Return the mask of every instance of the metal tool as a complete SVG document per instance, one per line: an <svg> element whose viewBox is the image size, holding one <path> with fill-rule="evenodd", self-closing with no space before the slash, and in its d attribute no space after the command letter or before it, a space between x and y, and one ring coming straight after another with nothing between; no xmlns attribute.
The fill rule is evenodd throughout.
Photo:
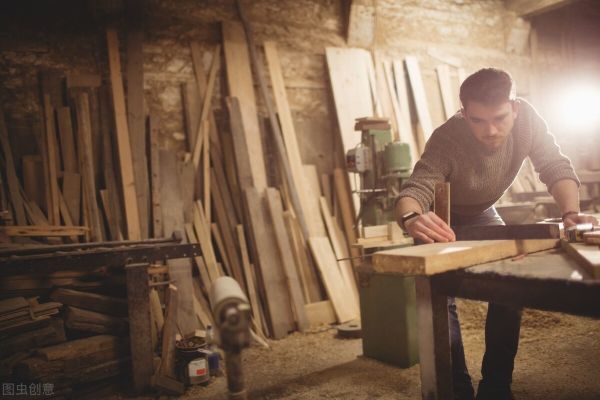
<svg viewBox="0 0 600 400"><path fill-rule="evenodd" d="M215 280L210 288L210 301L216 326L219 333L220 347L224 350L229 394L229 399L248 399L244 381L244 377L242 365L241 350L249 346L251 337L250 330L250 308L248 300L239 285L233 278L225 276Z"/></svg>
<svg viewBox="0 0 600 400"><path fill-rule="evenodd" d="M582 242L584 239L584 233L594 231L600 229L599 227L595 226L591 223L586 223L582 224L578 224L570 227L565 230L566 239L570 242Z"/></svg>
<svg viewBox="0 0 600 400"><path fill-rule="evenodd" d="M346 162L347 170L360 175L360 188L355 191L360 197L361 208L357 219L362 221L363 226L383 225L394 221L394 204L402 182L410 176L411 170L411 163L410 148L408 144L397 141L392 141L391 127L387 119L381 118L362 118L357 120L355 130L361 131L361 141L355 148L348 151L346 155Z"/></svg>

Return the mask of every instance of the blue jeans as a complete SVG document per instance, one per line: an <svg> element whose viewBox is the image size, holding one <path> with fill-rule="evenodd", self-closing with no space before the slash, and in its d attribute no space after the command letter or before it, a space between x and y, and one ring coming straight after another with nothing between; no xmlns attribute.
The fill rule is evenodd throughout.
<svg viewBox="0 0 600 400"><path fill-rule="evenodd" d="M505 400L510 399L510 388L515 357L517 353L520 329L521 315L521 309L497 304L489 303L485 329L485 340L486 348L482 363L482 379L478 388L477 400L492 399ZM474 392L471 380L466 364L459 321L454 298L449 298L448 302L451 354L454 394L456 400L474 400ZM504 225L503 221L497 213L493 206L477 216L467 216L451 215L451 226L477 225Z"/></svg>

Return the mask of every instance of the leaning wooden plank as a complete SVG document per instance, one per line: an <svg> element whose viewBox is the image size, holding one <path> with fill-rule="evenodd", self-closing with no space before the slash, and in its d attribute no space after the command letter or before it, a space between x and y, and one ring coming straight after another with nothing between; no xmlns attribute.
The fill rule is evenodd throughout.
<svg viewBox="0 0 600 400"><path fill-rule="evenodd" d="M75 306L81 308L108 314L126 317L127 315L127 301L123 299L99 294L80 291L64 288L58 288L50 294L50 298L55 301L67 305Z"/></svg>
<svg viewBox="0 0 600 400"><path fill-rule="evenodd" d="M289 210L284 211L284 217L288 234L292 243L292 253L298 267L298 274L302 284L302 288L306 302L315 302L321 300L321 295L318 278L314 267L309 260L309 250L300 228L295 218Z"/></svg>
<svg viewBox="0 0 600 400"><path fill-rule="evenodd" d="M194 259L196 266L198 270L202 285L206 288L210 288L211 281L206 265L202 257L195 257ZM186 223L185 226L186 235L189 243L193 244L197 244L198 240L192 224L190 223Z"/></svg>
<svg viewBox="0 0 600 400"><path fill-rule="evenodd" d="M69 107L61 107L57 109L57 115L61 149L63 164L63 170L73 173L77 173L79 171L75 144L72 126L71 112Z"/></svg>
<svg viewBox="0 0 600 400"><path fill-rule="evenodd" d="M63 176L62 193L73 222L75 224L79 224L80 220L81 192L81 178L80 174L67 171L63 171Z"/></svg>
<svg viewBox="0 0 600 400"><path fill-rule="evenodd" d="M401 116L402 116L400 122L401 140L409 144L411 155L411 164L414 168L414 164L419 160L420 151L417 140L416 140L411 119L409 97L406 83L405 70L402 62L398 60L394 60L392 63L393 72L398 104Z"/></svg>
<svg viewBox="0 0 600 400"><path fill-rule="evenodd" d="M338 267L336 258L328 238L326 237L309 237L309 244L321 274L325 288L334 308L339 323L347 322L354 319L359 318L359 314L355 308L348 300L351 294L344 284L343 278Z"/></svg>
<svg viewBox="0 0 600 400"><path fill-rule="evenodd" d="M120 166L127 230L127 238L130 240L141 240L141 234L136 190L132 159L131 145L129 131L126 116L126 111L120 60L118 39L116 30L112 29L107 29L107 38L111 82L118 151Z"/></svg>
<svg viewBox="0 0 600 400"><path fill-rule="evenodd" d="M37 226L31 225L19 226L15 225L13 226L4 226L0 227L0 232L9 236L23 236L27 237L54 236L73 236L84 235L89 229L84 226Z"/></svg>
<svg viewBox="0 0 600 400"><path fill-rule="evenodd" d="M600 279L600 248L596 245L591 245L580 243L569 242L565 240L561 240L561 247L572 257L576 260L579 265L583 268L595 279Z"/></svg>
<svg viewBox="0 0 600 400"><path fill-rule="evenodd" d="M319 211L314 202L309 201L308 197L313 196L311 188L307 183L303 174L302 161L298 145L296 132L294 126L291 112L285 88L281 66L275 42L267 41L264 45L266 59L274 95L275 103L287 154L290 164L293 182L298 191L300 203L310 236L322 236L326 232L322 221L319 215Z"/></svg>
<svg viewBox="0 0 600 400"><path fill-rule="evenodd" d="M188 81L181 84L182 96L182 105L184 113L184 117L186 136L188 145L187 149L191 154L194 148L196 138L195 136L198 131L198 125L200 116L201 104L201 99L198 92L198 88L195 82Z"/></svg>
<svg viewBox="0 0 600 400"><path fill-rule="evenodd" d="M316 328L322 325L328 325L332 324L336 322L336 316L332 304L330 300L318 301L320 302L309 303L305 305L305 311L310 324L311 328Z"/></svg>
<svg viewBox="0 0 600 400"><path fill-rule="evenodd" d="M266 172L256 104L256 97L254 89L246 36L243 26L237 22L228 21L222 23L222 30L229 96L238 98L240 105L243 126L249 153L253 156L253 161L250 166L254 185L260 192L267 187Z"/></svg>
<svg viewBox="0 0 600 400"><path fill-rule="evenodd" d="M58 172L57 168L58 158L58 150L56 144L56 137L54 111L50 101L50 96L45 93L43 97L44 106L45 140L46 159L47 161L46 167L48 171L49 198L47 203L48 211L48 218L51 224L60 224L60 217L58 195Z"/></svg>
<svg viewBox="0 0 600 400"><path fill-rule="evenodd" d="M246 204L253 240L256 247L254 257L258 262L265 291L265 296L267 307L267 314L269 318L274 339L278 339L284 337L291 331L295 329L292 313L292 306L279 252L274 244L275 238L271 220L268 214L266 202L257 189L249 188L245 190Z"/></svg>
<svg viewBox="0 0 600 400"><path fill-rule="evenodd" d="M169 276L174 285L178 287L179 297L177 316L177 323L178 329L182 336L186 337L193 333L199 326L195 317L193 298L194 294L192 283L192 278L191 263L186 259L173 259L168 261Z"/></svg>
<svg viewBox="0 0 600 400"><path fill-rule="evenodd" d="M364 50L360 49L327 47L326 52L327 65L334 99L339 130L344 153L355 147L358 142L359 135L354 129L355 118L370 117L374 115L369 82L369 76L365 60L371 55ZM354 196L353 202L358 210L358 197ZM351 180L351 188L355 190L354 185Z"/></svg>
<svg viewBox="0 0 600 400"><path fill-rule="evenodd" d="M431 275L487 262L515 256L520 254L540 251L557 247L559 241L555 239L532 239L530 240L501 240L479 241L466 241L447 243L436 243L377 252L373 256L372 261L375 272L392 273L407 275Z"/></svg>
<svg viewBox="0 0 600 400"><path fill-rule="evenodd" d="M206 329L209 325L214 326L214 322L210 306L208 302L205 298L200 287L198 280L193 280L193 285L194 295L193 299L194 305L194 310L202 328L202 329Z"/></svg>
<svg viewBox="0 0 600 400"><path fill-rule="evenodd" d="M236 230L242 257L242 264L247 284L247 291L250 301L253 313L256 320L260 321L263 319L261 306L259 301L254 279L254 274L252 273L246 241L244 230L242 225L237 225ZM264 336L261 323L255 323L256 327L260 336Z"/></svg>
<svg viewBox="0 0 600 400"><path fill-rule="evenodd" d="M338 263L343 280L347 288L349 289L352 296L352 305L355 306L357 314L359 311L359 296L355 276L350 258L349 250L346 242L343 237L339 235L340 231L339 227L336 227L337 223L333 218L328 207L325 197L321 197L320 200L321 211L325 222L335 256L339 260Z"/></svg>
<svg viewBox="0 0 600 400"><path fill-rule="evenodd" d="M59 207L62 218L63 221L65 226L71 226L75 225L73 221L65 200L62 193L59 190ZM73 242L78 242L78 240L77 236L72 236L68 238Z"/></svg>
<svg viewBox="0 0 600 400"><path fill-rule="evenodd" d="M90 236L91 241L103 241L103 226L100 219L100 214L96 197L97 193L96 189L94 168L92 140L89 100L87 93L77 91L75 100L77 119L77 141L79 153L79 165L82 176L82 192L85 200L84 204L86 209L90 224Z"/></svg>
<svg viewBox="0 0 600 400"><path fill-rule="evenodd" d="M237 173L241 191L254 186L254 179L251 168L251 153L249 148L247 145L247 140L243 123L241 107L239 100L235 97L228 97L226 101L228 109L230 122L230 127L232 132L234 151L236 161Z"/></svg>
<svg viewBox="0 0 600 400"><path fill-rule="evenodd" d="M160 182L160 162L159 139L159 135L158 124L156 118L151 116L149 120L150 142L150 174L152 206L152 231L154 239L163 237L162 220L162 215L160 195L161 191Z"/></svg>
<svg viewBox="0 0 600 400"><path fill-rule="evenodd" d="M419 143L421 152L424 150L425 143L426 143L433 131L433 127L429 110L429 107L418 61L415 56L407 56L405 59L405 63L409 78L419 121L421 128L421 134Z"/></svg>
<svg viewBox="0 0 600 400"><path fill-rule="evenodd" d="M152 363L154 354L152 345L151 330L152 324L150 306L150 291L148 269L150 265L141 263L142 264L133 264L125 266L127 286L127 297L132 370L133 385L136 392L140 392L149 386L153 371Z"/></svg>
<svg viewBox="0 0 600 400"><path fill-rule="evenodd" d="M109 227L112 240L124 240L124 235L123 214L122 201L120 197L120 191L117 184L114 165L115 165L115 155L113 151L112 124L113 119L109 104L109 95L107 86L103 86L100 90L99 102L100 104L100 128L102 136L103 172L104 182L108 191L108 198L112 216L114 221Z"/></svg>
<svg viewBox="0 0 600 400"><path fill-rule="evenodd" d="M28 201L33 201L38 204L44 204L45 199L44 194L44 170L43 172L44 165L42 159L39 155L22 155L22 172L24 196Z"/></svg>
<svg viewBox="0 0 600 400"><path fill-rule="evenodd" d="M206 263L211 283L219 277L223 275L218 265L212 245L209 225L205 218L202 203L198 200L195 205L194 210L194 220L193 222L195 231L199 241L204 260Z"/></svg>
<svg viewBox="0 0 600 400"><path fill-rule="evenodd" d="M10 198L15 214L15 219L18 225L26 225L27 223L22 199L20 195L19 186L19 181L15 170L15 166L8 136L8 132L6 127L3 110L0 107L0 142L2 149L6 167L7 180Z"/></svg>
<svg viewBox="0 0 600 400"><path fill-rule="evenodd" d="M174 231L183 232L185 220L183 211L184 207L182 193L181 181L178 172L178 156L173 150L159 150L159 157L160 168L159 173L159 179L161 183L160 192L160 200L162 215L161 217L163 234L164 237L170 237Z"/></svg>
<svg viewBox="0 0 600 400"><path fill-rule="evenodd" d="M294 259L289 237L284 224L283 210L280 195L278 190L273 188L267 188L266 193L267 202L278 248L280 252L284 272L296 321L298 325L299 330L304 331L309 328L309 323L305 313L304 306L306 302L302 293L298 273L298 267Z"/></svg>
<svg viewBox="0 0 600 400"><path fill-rule="evenodd" d="M127 33L126 50L127 107L127 115L132 155L131 153L139 218L140 233L142 238L149 238L149 187L146 133L144 110L144 84L143 63L144 59L142 50L143 40L143 31L135 28Z"/></svg>
<svg viewBox="0 0 600 400"><path fill-rule="evenodd" d="M177 330L178 293L178 288L170 283L167 292L166 309L162 340L162 352L160 369L158 375L176 379L175 364L175 337Z"/></svg>
<svg viewBox="0 0 600 400"><path fill-rule="evenodd" d="M209 134L209 115L211 111L211 105L215 83L220 64L220 45L216 45L215 49L213 53L213 58L209 74L209 78L204 95L198 127L198 131L195 134L194 146L192 156L193 163L197 170L200 164L201 151L202 146L206 144L206 139L203 139ZM197 57L193 57L194 67L197 75L202 73L202 64L197 64L198 60ZM193 51L197 51L195 46ZM205 140L203 145L201 140Z"/></svg>
<svg viewBox="0 0 600 400"><path fill-rule="evenodd" d="M336 196L338 200L338 204L340 208L344 230L348 244L350 247L350 253L354 260L357 260L352 264L357 265L358 261L358 257L360 257L360 251L352 246L357 240L356 229L354 225L354 220L352 208L352 204L349 198L349 190L347 182L347 176L342 169L336 168L334 171L334 180Z"/></svg>
<svg viewBox="0 0 600 400"><path fill-rule="evenodd" d="M449 66L445 64L441 64L436 67L436 71L443 105L444 108L445 118L448 119L454 115L458 110L458 109L455 103L455 99L451 82L450 77L450 70Z"/></svg>

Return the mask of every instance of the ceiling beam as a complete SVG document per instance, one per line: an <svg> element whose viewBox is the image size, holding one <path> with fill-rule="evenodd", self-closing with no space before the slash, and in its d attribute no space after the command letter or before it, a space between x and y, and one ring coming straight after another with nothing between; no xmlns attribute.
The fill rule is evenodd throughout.
<svg viewBox="0 0 600 400"><path fill-rule="evenodd" d="M504 0L508 9L515 12L519 17L531 17L567 5L576 1L577 0Z"/></svg>

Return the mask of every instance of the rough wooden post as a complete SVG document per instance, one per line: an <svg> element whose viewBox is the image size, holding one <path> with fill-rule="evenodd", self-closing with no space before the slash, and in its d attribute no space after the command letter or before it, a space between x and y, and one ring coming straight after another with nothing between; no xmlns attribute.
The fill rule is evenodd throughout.
<svg viewBox="0 0 600 400"><path fill-rule="evenodd" d="M145 263L126 265L126 275L128 307L132 369L133 383L134 389L138 394L148 387L153 373L153 353L151 331L151 321L149 291L148 264Z"/></svg>

